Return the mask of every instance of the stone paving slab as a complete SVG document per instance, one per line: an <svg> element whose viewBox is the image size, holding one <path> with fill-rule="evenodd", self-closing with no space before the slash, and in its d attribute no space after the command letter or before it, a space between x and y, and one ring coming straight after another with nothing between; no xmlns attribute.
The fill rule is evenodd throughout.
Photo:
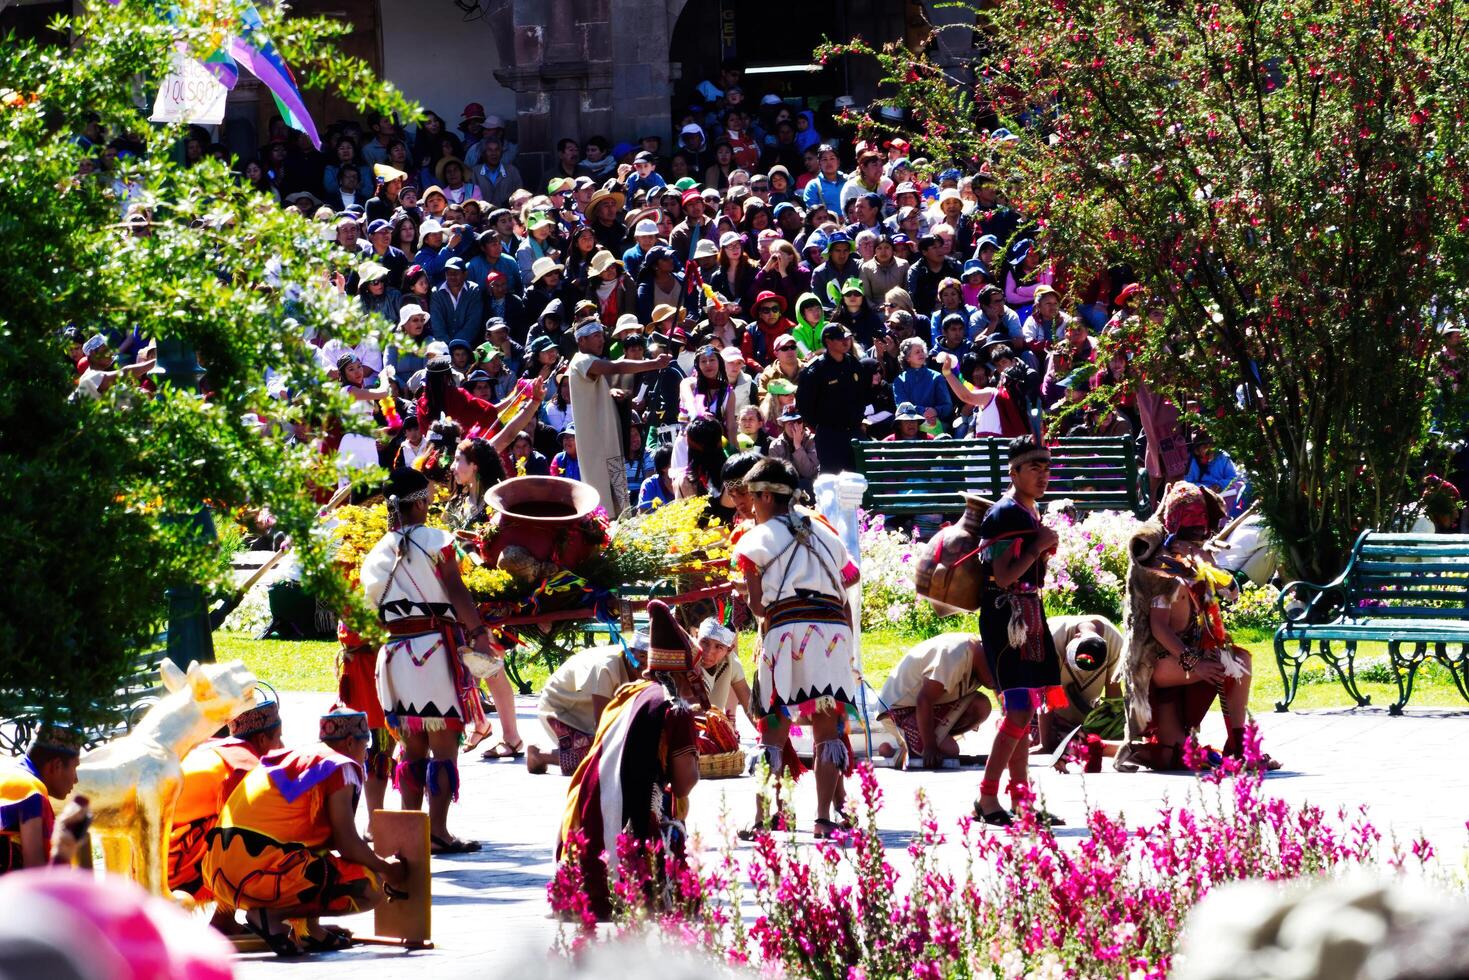
<svg viewBox="0 0 1469 980"><path fill-rule="evenodd" d="M364 947L305 960L282 961L265 954L241 957L237 974L243 980L289 977L399 979L489 976L543 956L556 932L548 916L544 890L553 869L552 853L568 780L560 775L530 776L519 762L484 763L465 757L461 801L450 814L455 833L485 841L482 853L434 859L434 950L412 952ZM1404 717L1390 718L1385 709L1363 708L1259 716L1266 749L1287 766L1267 781L1267 791L1297 805L1308 801L1331 809L1367 806L1379 829L1394 831L1404 842L1425 833L1442 854L1456 854L1464 847L1469 809L1469 769L1461 761L1469 711L1410 709ZM1144 773L1121 774L1110 771L1084 777L1039 770L1034 779L1051 810L1077 824L1084 815L1084 800L1135 821L1150 821L1164 802L1185 803L1195 784L1191 776ZM878 771L886 803L881 823L895 867L907 864L903 849L918 827L914 793L923 788L944 827L951 829L972 803L979 776L973 769L937 772ZM720 808L726 807L737 827L752 815L755 779L702 780L693 794L690 833L717 841ZM316 715L330 707L330 695L283 694L285 733L289 743L313 737ZM798 790L796 805L802 831L808 830L815 794L808 778ZM532 698L521 698L517 714L526 737L541 736ZM371 932L370 915L341 920L350 928ZM1205 738L1219 745L1223 732L1205 728Z"/></svg>

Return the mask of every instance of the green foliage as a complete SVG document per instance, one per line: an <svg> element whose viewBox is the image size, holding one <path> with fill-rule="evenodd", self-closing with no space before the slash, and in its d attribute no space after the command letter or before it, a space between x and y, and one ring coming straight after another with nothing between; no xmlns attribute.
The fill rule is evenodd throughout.
<svg viewBox="0 0 1469 980"><path fill-rule="evenodd" d="M229 2L172 8L171 20L149 4L88 4L85 13L57 25L75 44L51 48L7 38L0 76L0 296L0 335L7 351L0 372L0 553L11 583L0 603L0 718L25 706L84 725L106 720L117 683L163 623L165 589L190 582L225 588L223 546L196 531L190 519L204 504L228 519L266 509L295 543L309 589L345 606L349 600L314 527L317 489L334 487L337 479L310 441L345 404L308 355L303 327L353 340L366 328L361 311L329 286L330 271L350 264L312 226L238 183L226 165L210 159L186 169L171 152L183 130L150 125L133 95L150 99L177 43L196 53L213 50L212 25L232 8ZM88 335L99 330L181 342L199 353L207 394L160 383L156 395L123 378L99 400L72 398L76 382L59 333L71 323ZM345 27L323 21L279 21L265 7L271 37L308 88L351 83L354 101L407 116L417 110L389 87L372 81L362 64L343 58L327 40ZM147 145L144 156L113 159L74 140L91 118L108 134L125 133ZM149 208L153 223L144 236L120 226L126 202ZM263 382L269 369L294 393L290 405L268 398ZM249 414L274 422L268 434L246 420Z"/></svg>
<svg viewBox="0 0 1469 980"><path fill-rule="evenodd" d="M1418 474L1432 446L1431 413L1455 424L1463 418L1462 389L1445 381L1433 311L1459 303L1469 266L1469 173L1459 104L1469 82L1466 6L1457 0L1242 0L1226 4L1001 0L978 16L990 54L975 63L973 84L961 84L924 56L855 43L818 52L874 54L896 104L909 108L920 126L919 150L972 165L988 163L1080 290L1094 271L1123 262L1133 268L1161 308L1159 322L1130 320L1122 336L1142 381L1180 404L1197 403L1191 424L1205 423L1253 476L1253 484L1291 576L1322 582L1334 576L1362 527L1392 528L1414 501ZM982 124L999 121L1018 136L993 141Z"/></svg>

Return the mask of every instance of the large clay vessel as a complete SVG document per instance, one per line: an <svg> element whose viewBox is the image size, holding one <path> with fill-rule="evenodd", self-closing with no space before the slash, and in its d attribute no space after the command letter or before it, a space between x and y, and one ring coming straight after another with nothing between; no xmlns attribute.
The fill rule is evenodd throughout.
<svg viewBox="0 0 1469 980"><path fill-rule="evenodd" d="M484 536L482 554L488 565L494 565L501 551L512 544L522 547L536 559L555 562L566 569L576 566L588 556L596 545L570 526L591 514L601 503L596 489L580 481L548 476L525 476L505 480L486 491L484 500L494 512L491 531Z"/></svg>
<svg viewBox="0 0 1469 980"><path fill-rule="evenodd" d="M993 502L977 494L961 492L967 506L959 522L939 531L925 547L915 572L915 584L918 595L928 599L940 613L971 612L980 605L981 571L981 556L978 552L980 523Z"/></svg>

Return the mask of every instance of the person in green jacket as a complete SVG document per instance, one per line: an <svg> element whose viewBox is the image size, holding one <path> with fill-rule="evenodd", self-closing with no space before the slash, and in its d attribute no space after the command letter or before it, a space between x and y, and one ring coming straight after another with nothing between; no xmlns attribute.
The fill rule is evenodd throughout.
<svg viewBox="0 0 1469 980"><path fill-rule="evenodd" d="M801 295L796 304L796 325L792 333L796 340L802 361L814 352L820 352L824 349L821 338L822 332L827 322L824 308L814 292L806 292Z"/></svg>

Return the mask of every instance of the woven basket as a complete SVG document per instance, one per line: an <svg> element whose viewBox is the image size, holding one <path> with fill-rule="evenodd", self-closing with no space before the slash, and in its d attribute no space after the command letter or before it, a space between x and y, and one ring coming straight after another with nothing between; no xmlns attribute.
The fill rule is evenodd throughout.
<svg viewBox="0 0 1469 980"><path fill-rule="evenodd" d="M745 755L741 748L729 752L699 755L700 778L707 779L731 778L743 775L745 767Z"/></svg>

